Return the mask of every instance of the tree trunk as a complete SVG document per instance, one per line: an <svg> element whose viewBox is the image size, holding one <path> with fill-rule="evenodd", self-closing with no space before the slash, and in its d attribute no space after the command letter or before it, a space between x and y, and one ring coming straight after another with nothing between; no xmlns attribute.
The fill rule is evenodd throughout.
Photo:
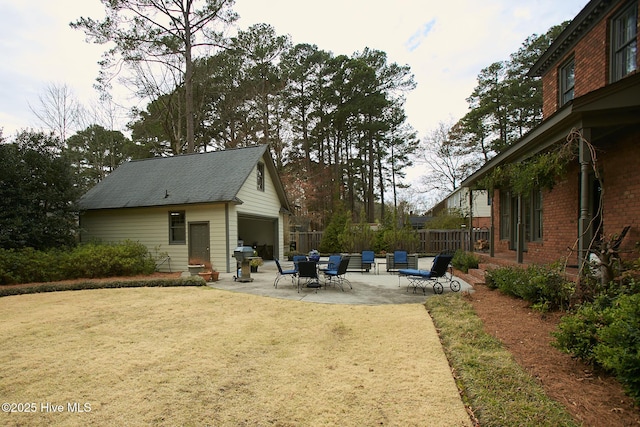
<svg viewBox="0 0 640 427"><path fill-rule="evenodd" d="M193 64L192 59L191 30L189 16L189 8L185 12L184 22L185 26L185 108L187 153L191 153L195 152L194 121L193 79Z"/></svg>
<svg viewBox="0 0 640 427"><path fill-rule="evenodd" d="M375 219L375 208L374 185L374 173L375 163L373 133L370 129L368 135L368 161L367 168L368 166L367 175L368 173L367 182L367 192L365 200L367 200L367 222L373 223ZM371 118L368 119L371 121Z"/></svg>

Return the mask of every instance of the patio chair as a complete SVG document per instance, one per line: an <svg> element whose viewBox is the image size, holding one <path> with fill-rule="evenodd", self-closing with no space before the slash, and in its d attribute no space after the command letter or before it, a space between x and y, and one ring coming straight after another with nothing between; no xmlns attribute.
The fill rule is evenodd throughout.
<svg viewBox="0 0 640 427"><path fill-rule="evenodd" d="M297 278L298 278L297 285L297 289L300 293L301 280L305 282L303 284L310 288L315 288L317 294L317 288L322 287L318 279L317 267L317 263L313 261L298 261Z"/></svg>
<svg viewBox="0 0 640 427"><path fill-rule="evenodd" d="M293 258L293 262L296 263L302 261L307 261L308 259L306 255L294 255Z"/></svg>
<svg viewBox="0 0 640 427"><path fill-rule="evenodd" d="M400 277L404 276L408 278L407 292L412 285L415 293L417 288L421 288L424 294L426 294L426 286L431 285L435 294L442 294L444 290L443 283L448 285L452 291L457 292L461 289L460 281L454 279L450 265L453 255L449 254L440 254L435 257L430 271L413 269L401 269L398 271L400 283ZM449 269L449 278L446 274Z"/></svg>
<svg viewBox="0 0 640 427"><path fill-rule="evenodd" d="M302 261L307 261L307 257L304 255L295 255L294 257L293 255L294 268L297 272L298 268L298 263Z"/></svg>
<svg viewBox="0 0 640 427"><path fill-rule="evenodd" d="M375 259L375 255L374 251L366 250L362 251L361 266L361 272L365 271L365 269L368 273L369 271L372 267L372 265L375 272L376 264Z"/></svg>
<svg viewBox="0 0 640 427"><path fill-rule="evenodd" d="M337 270L339 264L343 256L339 255L330 255L327 264L325 268L321 268L320 271L324 273L325 271L330 270Z"/></svg>
<svg viewBox="0 0 640 427"><path fill-rule="evenodd" d="M394 259L393 263L394 269L398 269L404 267L404 268L408 268L408 256L407 251L399 250L398 251L394 251Z"/></svg>
<svg viewBox="0 0 640 427"><path fill-rule="evenodd" d="M341 290L344 291L344 283L348 284L351 290L352 286L349 280L345 277L347 270L349 262L349 258L344 256L341 260L336 270L328 270L324 271L325 279L325 285L328 280L330 284L331 283L335 283L340 286Z"/></svg>
<svg viewBox="0 0 640 427"><path fill-rule="evenodd" d="M278 269L278 271L277 275L274 281L274 287L277 288L278 281L284 276L291 276L292 281L292 285L293 285L293 281L297 274L297 270L295 269L283 270L280 263L278 259L274 259Z"/></svg>

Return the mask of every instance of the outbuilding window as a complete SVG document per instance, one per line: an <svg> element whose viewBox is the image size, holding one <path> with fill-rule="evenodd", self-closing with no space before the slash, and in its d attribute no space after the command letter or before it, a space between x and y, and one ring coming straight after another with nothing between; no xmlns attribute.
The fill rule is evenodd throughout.
<svg viewBox="0 0 640 427"><path fill-rule="evenodd" d="M185 211L170 211L169 214L169 244L186 244L186 228Z"/></svg>
<svg viewBox="0 0 640 427"><path fill-rule="evenodd" d="M264 164L262 163L258 163L257 168L257 189L261 191L264 191L265 187L264 176Z"/></svg>

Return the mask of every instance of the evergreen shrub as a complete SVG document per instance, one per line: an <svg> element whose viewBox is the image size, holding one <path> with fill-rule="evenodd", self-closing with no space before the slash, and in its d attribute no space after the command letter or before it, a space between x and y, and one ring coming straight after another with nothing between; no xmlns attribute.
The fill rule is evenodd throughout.
<svg viewBox="0 0 640 427"><path fill-rule="evenodd" d="M19 249L0 249L0 285L37 282L47 282L81 278L89 278L123 276L154 273L155 269L155 261L151 256L145 246L140 243L128 241L115 244L101 244L93 243L80 245L72 249L52 249L39 251L31 248Z"/></svg>
<svg viewBox="0 0 640 427"><path fill-rule="evenodd" d="M473 253L461 250L457 250L454 255L452 262L453 267L467 274L469 269L477 269L479 264L479 260L477 256Z"/></svg>
<svg viewBox="0 0 640 427"><path fill-rule="evenodd" d="M625 387L629 395L640 404L640 294L630 294L622 293L617 296L601 295L592 302L588 302L579 307L574 314L563 317L554 335L555 339L553 345L559 349L576 357L589 364L601 367L614 374Z"/></svg>
<svg viewBox="0 0 640 427"><path fill-rule="evenodd" d="M493 289L498 289L508 295L521 298L532 303L534 307L542 310L566 308L575 292L575 284L569 280L565 280L556 266L545 266L531 265L526 268L516 267L502 267L488 271L485 276L487 286Z"/></svg>

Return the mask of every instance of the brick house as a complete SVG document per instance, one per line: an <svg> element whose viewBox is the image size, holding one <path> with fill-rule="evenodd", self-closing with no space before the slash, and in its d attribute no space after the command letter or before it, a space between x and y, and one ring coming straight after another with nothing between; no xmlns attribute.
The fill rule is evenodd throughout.
<svg viewBox="0 0 640 427"><path fill-rule="evenodd" d="M568 264L581 265L588 255L592 242L620 234L624 227L631 226L620 248L622 256L637 257L633 250L640 237L640 83L638 41L638 0L591 0L530 69L529 75L541 77L543 92L543 122L506 150L492 159L461 184L472 189L497 167L527 161L566 142L569 135L575 136L577 156L556 179L552 189L540 188L525 194L517 194L507 186L494 189L491 213L491 256L511 259L520 263L547 263L568 257Z"/></svg>

